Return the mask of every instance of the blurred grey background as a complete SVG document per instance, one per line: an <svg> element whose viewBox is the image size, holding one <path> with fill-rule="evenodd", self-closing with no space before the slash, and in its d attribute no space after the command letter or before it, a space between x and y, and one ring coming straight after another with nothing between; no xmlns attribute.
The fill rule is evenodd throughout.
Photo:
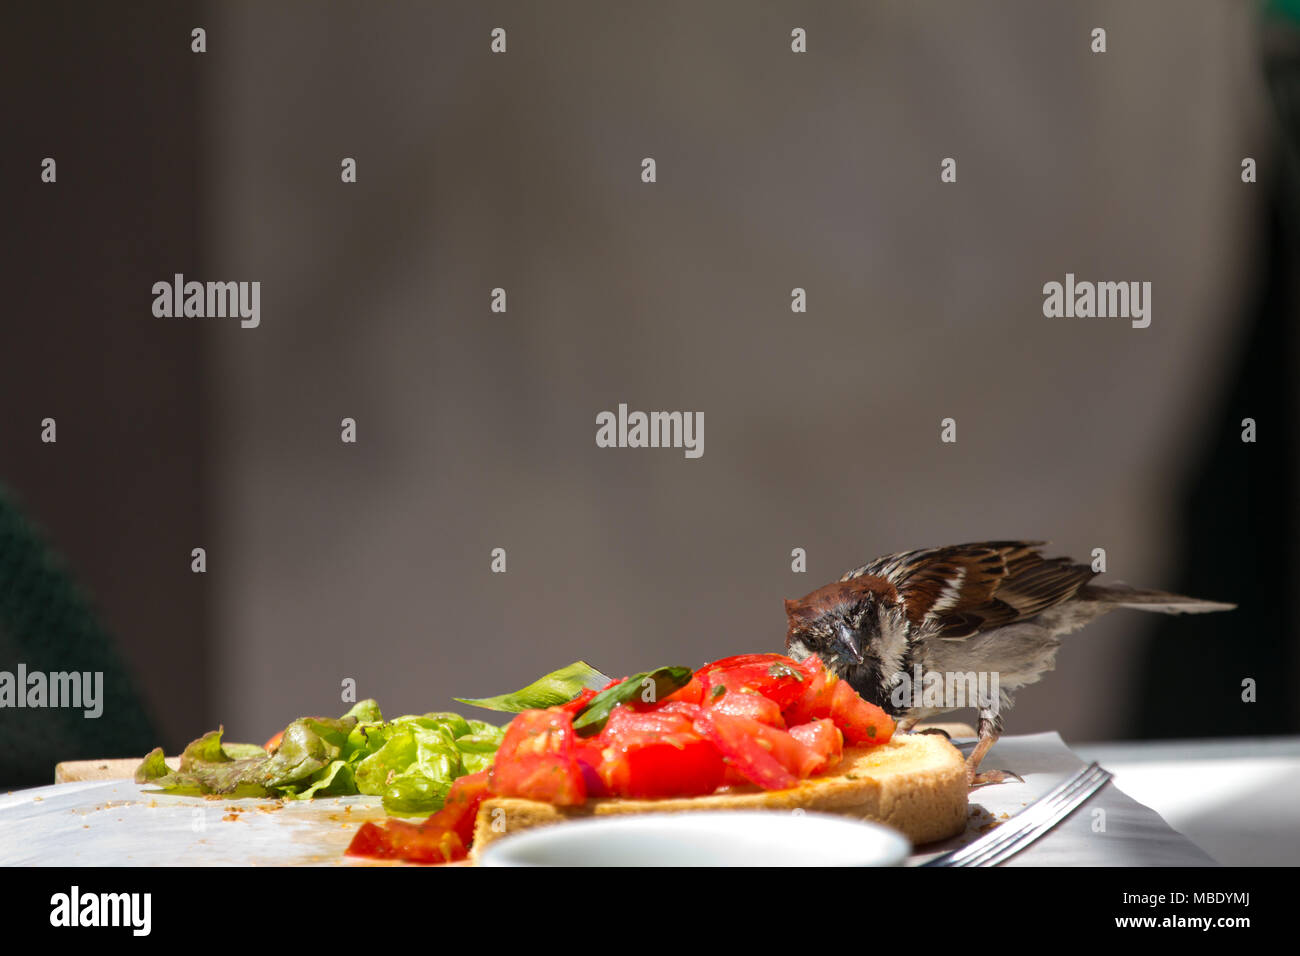
<svg viewBox="0 0 1300 956"><path fill-rule="evenodd" d="M328 4L46 5L7 11L9 141L4 151L10 300L0 347L0 477L90 595L135 675L160 740L172 748L222 722L230 739L262 740L299 714L341 712L339 684L347 676L391 713L449 708L452 697L500 693L579 657L612 674L782 647L782 604L883 552L987 538L1042 538L1080 560L1105 547L1111 578L1243 603L1243 611L1192 622L1118 612L1068 641L1054 675L1021 693L1008 732L1059 729L1068 741L1296 730L1294 618L1295 551L1293 247L1278 219L1286 187L1278 120L1263 70L1266 32L1255 4L1219 2L1037 4L991 3ZM595 447L595 415L619 405L704 412L705 454ZM262 323L152 317L150 285L177 272L198 280L260 280ZM1152 323L1043 317L1042 285L1065 277L1152 282ZM1260 703L1239 703L1241 678L1261 680ZM44 155L59 157L58 185L38 182ZM58 417L58 445L40 444L40 420ZM190 573L190 548L207 548L208 573ZM1258 444L1238 440L1244 416L1259 421ZM491 28L507 29L508 53L489 52ZM189 52L193 26L207 29L208 53ZM1242 184L1242 158L1259 161L1259 183ZM357 159L358 183L340 183L342 158ZM493 287L507 289L508 313L488 310ZM807 289L808 313L791 313L791 288ZM957 419L957 444L940 443L942 418ZM356 418L357 444L340 442L341 418ZM658 182L640 182L641 158L656 158ZM790 52L792 28L807 30L808 53ZM957 159L957 183L939 182L944 157ZM807 549L807 574L790 572L794 547ZM507 549L508 573L490 573L495 547ZM1107 29L1107 53L1089 51L1095 26Z"/></svg>

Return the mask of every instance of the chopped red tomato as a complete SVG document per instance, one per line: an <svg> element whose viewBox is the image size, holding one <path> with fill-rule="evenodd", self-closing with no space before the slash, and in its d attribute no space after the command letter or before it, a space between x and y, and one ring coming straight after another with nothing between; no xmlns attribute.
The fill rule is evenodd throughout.
<svg viewBox="0 0 1300 956"><path fill-rule="evenodd" d="M443 808L418 825L404 820L388 819L379 824L367 822L358 830L346 851L347 855L385 859L397 859L422 863L443 863L465 858L473 837L474 826L479 806L488 793L488 771L482 771L455 779L446 797Z"/></svg>
<svg viewBox="0 0 1300 956"><path fill-rule="evenodd" d="M466 846L454 831L446 828L429 828L424 825L394 819L384 820L382 825L370 822L365 823L354 836L345 853L350 856L384 859L397 859L419 863L446 863L465 858L467 854Z"/></svg>
<svg viewBox="0 0 1300 956"><path fill-rule="evenodd" d="M731 767L751 782L768 790L785 789L798 785L798 778L758 741L759 735L764 731L782 733L748 718L713 712L708 712L694 721L694 730L714 745Z"/></svg>
<svg viewBox="0 0 1300 956"><path fill-rule="evenodd" d="M604 760L605 745L600 737L595 737L578 741L574 749L574 758L582 775L588 798L606 797L611 795L602 775L601 770Z"/></svg>
<svg viewBox="0 0 1300 956"><path fill-rule="evenodd" d="M611 795L638 798L655 798L709 794L721 784L725 767L721 755L713 744L700 736L693 727L693 718L700 709L684 702L672 702L655 711L638 711L621 705L614 710L601 736L605 744L601 775Z"/></svg>
<svg viewBox="0 0 1300 956"><path fill-rule="evenodd" d="M789 728L789 734L807 747L818 756L819 762L810 772L815 775L826 772L840 763L842 759L843 743L843 734L830 718L825 718Z"/></svg>
<svg viewBox="0 0 1300 956"><path fill-rule="evenodd" d="M793 659L777 654L745 655L725 659L706 666L696 673L705 685L703 704L708 705L719 693L719 686L728 692L748 688L772 700L782 709L794 702L803 692L807 678Z"/></svg>
<svg viewBox="0 0 1300 956"><path fill-rule="evenodd" d="M823 762L823 758L785 730L760 724L755 732L759 745L769 752L786 769L800 779L807 778L816 772L816 768Z"/></svg>
<svg viewBox="0 0 1300 956"><path fill-rule="evenodd" d="M516 715L508 726L496 756L497 763L524 754L553 754L568 755L572 753L574 738L572 717L560 708L542 710L526 710Z"/></svg>
<svg viewBox="0 0 1300 956"><path fill-rule="evenodd" d="M663 736L684 733L693 733L691 726L692 717L679 711L680 704L673 707L666 705L653 710L639 710L623 705L616 707L611 713L602 734L606 741L616 744L658 739Z"/></svg>
<svg viewBox="0 0 1300 956"><path fill-rule="evenodd" d="M544 802L559 806L581 805L587 797L584 775L572 753L566 756L548 753L527 753L517 755L505 761L497 761L490 772L492 790L495 794Z"/></svg>
<svg viewBox="0 0 1300 956"><path fill-rule="evenodd" d="M758 653L752 654L736 655L711 662L701 667L697 673L706 674L718 670L725 670L756 665L762 665L766 666L775 663L788 662L792 659L777 653Z"/></svg>
<svg viewBox="0 0 1300 956"><path fill-rule="evenodd" d="M584 775L574 756L574 734L571 715L559 708L546 710L529 710L516 715L507 730L490 771L490 785L493 793L542 801L558 805L576 805L586 801L586 791Z"/></svg>
<svg viewBox="0 0 1300 956"><path fill-rule="evenodd" d="M894 731L894 720L880 708L862 699L846 681L837 681L832 694L831 718L843 732L846 741L853 745L876 745L885 743L891 738Z"/></svg>
<svg viewBox="0 0 1300 956"><path fill-rule="evenodd" d="M453 783L445 799L443 808L427 819L425 826L433 829L444 828L453 831L467 848L472 842L476 816L480 805L490 792L489 771L484 770L477 773L459 777Z"/></svg>
<svg viewBox="0 0 1300 956"><path fill-rule="evenodd" d="M708 705L710 710L737 716L748 717L766 725L783 729L786 725L779 707L776 702L754 691L742 688L738 691L728 691L718 685L724 692L715 696L712 702Z"/></svg>
<svg viewBox="0 0 1300 956"><path fill-rule="evenodd" d="M570 714L571 717L576 717L579 712L596 696L597 691L586 687L576 698L560 706L560 709Z"/></svg>
<svg viewBox="0 0 1300 956"><path fill-rule="evenodd" d="M808 678L804 685L800 696L784 709L784 716L787 724L791 726L829 717L834 686L839 680L835 675L827 671L818 657L811 656L798 663L799 670Z"/></svg>
<svg viewBox="0 0 1300 956"><path fill-rule="evenodd" d="M668 700L658 709L663 713L669 713L680 714L685 716L692 721L705 712L705 708L697 704L673 700Z"/></svg>
<svg viewBox="0 0 1300 956"><path fill-rule="evenodd" d="M693 734L679 740L663 739L656 742L639 743L612 750L604 766L604 776L611 793L618 796L645 799L700 795L711 793L721 785L725 767L722 756L712 742Z"/></svg>
<svg viewBox="0 0 1300 956"><path fill-rule="evenodd" d="M688 683L664 699L664 703L679 702L694 704L701 704L705 690L705 684L696 673Z"/></svg>
<svg viewBox="0 0 1300 956"><path fill-rule="evenodd" d="M396 855L386 827L366 821L356 832L345 851L345 855L372 858L390 858Z"/></svg>

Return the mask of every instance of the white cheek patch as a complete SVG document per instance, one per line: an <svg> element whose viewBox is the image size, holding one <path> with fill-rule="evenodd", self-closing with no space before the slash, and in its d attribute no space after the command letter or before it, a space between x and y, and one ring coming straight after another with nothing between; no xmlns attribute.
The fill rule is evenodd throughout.
<svg viewBox="0 0 1300 956"><path fill-rule="evenodd" d="M878 630L876 648L880 661L880 671L887 679L901 669L908 645L908 629L904 614L899 606L888 607L881 604L877 614Z"/></svg>
<svg viewBox="0 0 1300 956"><path fill-rule="evenodd" d="M800 639L794 638L789 641L787 645L787 655L797 661L800 661L810 656L812 652L809 649Z"/></svg>

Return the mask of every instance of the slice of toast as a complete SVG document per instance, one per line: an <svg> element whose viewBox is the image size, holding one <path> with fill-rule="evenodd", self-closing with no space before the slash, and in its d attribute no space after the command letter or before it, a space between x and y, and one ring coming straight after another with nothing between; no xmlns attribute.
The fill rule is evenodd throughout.
<svg viewBox="0 0 1300 956"><path fill-rule="evenodd" d="M828 775L811 778L788 790L766 791L755 788L736 788L702 797L638 800L618 798L593 799L578 807L561 807L521 798L491 797L483 801L476 818L471 859L493 841L520 830L592 817L616 814L716 810L802 810L846 815L886 824L902 832L915 846L947 838L961 832L966 825L968 785L963 757L949 741L938 735L902 734L881 746L869 748L846 747L843 762Z"/></svg>

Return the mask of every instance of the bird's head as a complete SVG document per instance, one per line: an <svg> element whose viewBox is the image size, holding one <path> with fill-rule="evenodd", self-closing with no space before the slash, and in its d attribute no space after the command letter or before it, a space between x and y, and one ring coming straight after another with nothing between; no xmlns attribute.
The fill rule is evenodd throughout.
<svg viewBox="0 0 1300 956"><path fill-rule="evenodd" d="M878 610L879 594L874 590L850 581L830 583L798 600L786 600L787 631L786 642L787 654L797 660L816 654L829 669L843 677L853 671L878 669L877 640L880 617Z"/></svg>

